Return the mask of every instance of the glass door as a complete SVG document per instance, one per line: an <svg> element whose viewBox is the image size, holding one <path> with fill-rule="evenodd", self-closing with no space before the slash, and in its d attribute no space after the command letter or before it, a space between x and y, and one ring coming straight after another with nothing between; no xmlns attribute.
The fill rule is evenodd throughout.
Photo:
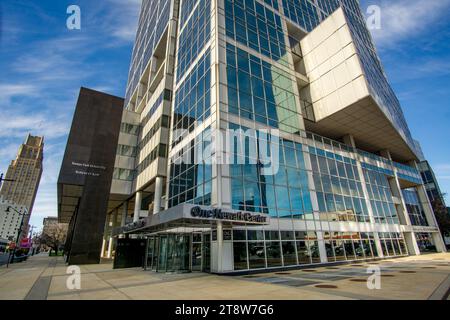
<svg viewBox="0 0 450 320"><path fill-rule="evenodd" d="M158 272L165 272L167 269L167 255L168 243L168 239L166 235L160 237L159 255L158 264Z"/></svg>
<svg viewBox="0 0 450 320"><path fill-rule="evenodd" d="M202 234L200 233L194 233L192 236L192 271L202 271Z"/></svg>
<svg viewBox="0 0 450 320"><path fill-rule="evenodd" d="M203 236L202 256L203 264L202 271L205 272L210 272L210 256L211 238L211 234L209 233L204 233Z"/></svg>
<svg viewBox="0 0 450 320"><path fill-rule="evenodd" d="M152 270L153 256L154 258L155 252L155 239L154 237L150 237L147 241L147 251L145 265L145 270Z"/></svg>

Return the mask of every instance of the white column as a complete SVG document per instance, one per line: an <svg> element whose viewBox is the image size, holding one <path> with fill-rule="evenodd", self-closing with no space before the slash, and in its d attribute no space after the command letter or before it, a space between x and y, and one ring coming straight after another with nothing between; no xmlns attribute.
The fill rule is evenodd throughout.
<svg viewBox="0 0 450 320"><path fill-rule="evenodd" d="M217 267L217 272L223 272L223 225L222 221L218 221L217 224L217 263L218 269Z"/></svg>
<svg viewBox="0 0 450 320"><path fill-rule="evenodd" d="M414 232L403 232L404 235L407 247L410 255L421 255Z"/></svg>
<svg viewBox="0 0 450 320"><path fill-rule="evenodd" d="M321 263L327 263L328 261L326 249L324 241L323 232L321 231L317 231L316 233L317 235L318 247L320 255L320 259Z"/></svg>
<svg viewBox="0 0 450 320"><path fill-rule="evenodd" d="M112 254L112 251L113 239L111 236L109 239L108 251L107 254L107 258L110 259Z"/></svg>
<svg viewBox="0 0 450 320"><path fill-rule="evenodd" d="M142 192L140 191L139 190L136 194L135 198L135 202L134 215L133 222L135 222L139 221L141 208L142 204Z"/></svg>
<svg viewBox="0 0 450 320"><path fill-rule="evenodd" d="M445 243L443 240L442 235L440 231L436 232L431 233L433 240L434 244L436 247L437 252L447 252L446 245L445 247Z"/></svg>
<svg viewBox="0 0 450 320"><path fill-rule="evenodd" d="M385 257L384 256L384 254L382 248L381 242L379 236L380 235L376 232L374 232L374 242L378 253L378 257L381 258Z"/></svg>
<svg viewBox="0 0 450 320"><path fill-rule="evenodd" d="M102 245L101 254L101 258L104 258L104 254L105 250L106 242L105 238L103 238Z"/></svg>
<svg viewBox="0 0 450 320"><path fill-rule="evenodd" d="M163 178L161 177L156 177L155 188L154 203L153 214L156 214L160 212L161 208L161 202L163 187Z"/></svg>

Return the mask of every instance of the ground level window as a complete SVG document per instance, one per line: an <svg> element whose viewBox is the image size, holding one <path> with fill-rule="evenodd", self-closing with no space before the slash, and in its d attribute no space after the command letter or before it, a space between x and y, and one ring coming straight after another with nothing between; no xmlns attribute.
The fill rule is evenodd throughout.
<svg viewBox="0 0 450 320"><path fill-rule="evenodd" d="M248 245L249 267L251 269L265 268L266 267L265 262L265 253L264 242L249 242Z"/></svg>
<svg viewBox="0 0 450 320"><path fill-rule="evenodd" d="M247 251L246 242L235 242L233 243L234 261L234 270L244 270L248 268L247 263Z"/></svg>
<svg viewBox="0 0 450 320"><path fill-rule="evenodd" d="M280 242L276 241L272 242L266 242L267 259L267 263L268 267L277 267L282 265L281 257L281 253Z"/></svg>
<svg viewBox="0 0 450 320"><path fill-rule="evenodd" d="M284 264L285 266L296 265L297 263L297 258L295 246L295 242L293 241L285 241L283 242L282 243L282 247Z"/></svg>

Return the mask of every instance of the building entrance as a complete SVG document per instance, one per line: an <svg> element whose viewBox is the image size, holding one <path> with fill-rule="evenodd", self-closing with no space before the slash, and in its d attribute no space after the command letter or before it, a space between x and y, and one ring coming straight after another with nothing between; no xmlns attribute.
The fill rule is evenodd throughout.
<svg viewBox="0 0 450 320"><path fill-rule="evenodd" d="M147 238L147 246L145 262L145 269L157 272L186 272L197 271L210 272L210 258L211 260L210 247L211 237L210 233L165 233L163 234L152 235Z"/></svg>

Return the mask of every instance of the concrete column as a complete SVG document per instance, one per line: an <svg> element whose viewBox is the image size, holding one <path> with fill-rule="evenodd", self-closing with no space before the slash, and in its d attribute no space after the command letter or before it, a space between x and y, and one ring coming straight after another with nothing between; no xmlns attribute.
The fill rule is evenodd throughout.
<svg viewBox="0 0 450 320"><path fill-rule="evenodd" d="M374 232L374 242L378 253L378 257L383 259L384 255L381 243L379 236L380 235L376 232Z"/></svg>
<svg viewBox="0 0 450 320"><path fill-rule="evenodd" d="M438 252L447 252L446 248L445 243L440 232L438 224L432 207L425 189L424 185L420 185L415 188L417 192L419 200L423 208L426 218L427 222L430 227L435 227L438 231L431 233L433 240L435 246ZM416 161L410 163L413 167L419 170Z"/></svg>
<svg viewBox="0 0 450 320"><path fill-rule="evenodd" d="M128 204L129 204L128 201L124 202L123 207L123 208L121 224L122 227L126 225L126 220L128 213Z"/></svg>
<svg viewBox="0 0 450 320"><path fill-rule="evenodd" d="M344 142L344 143L351 147L356 148L356 144L353 136L351 135L346 135L342 138Z"/></svg>
<svg viewBox="0 0 450 320"><path fill-rule="evenodd" d="M106 244L106 240L107 239L103 238L102 245L101 254L101 258L104 258L105 248Z"/></svg>
<svg viewBox="0 0 450 320"><path fill-rule="evenodd" d="M161 210L161 203L163 188L163 178L161 177L156 177L155 188L154 203L153 214L156 214L160 212Z"/></svg>
<svg viewBox="0 0 450 320"><path fill-rule="evenodd" d="M318 231L316 232L317 236L318 246L319 250L320 258L321 263L327 263L328 261L326 249L324 241L323 231Z"/></svg>
<svg viewBox="0 0 450 320"><path fill-rule="evenodd" d="M139 221L141 208L142 204L142 193L143 192L139 191L136 193L135 200L135 204L134 213L133 222L135 222Z"/></svg>
<svg viewBox="0 0 450 320"><path fill-rule="evenodd" d="M421 254L418 246L417 243L416 237L414 232L403 232L404 235L407 247L410 255L419 255Z"/></svg>
<svg viewBox="0 0 450 320"><path fill-rule="evenodd" d="M112 251L113 242L113 238L111 237L109 237L109 242L108 247L107 258L110 259L111 259Z"/></svg>
<svg viewBox="0 0 450 320"><path fill-rule="evenodd" d="M218 221L217 224L217 263L218 269L217 267L217 272L223 272L223 225L222 221Z"/></svg>
<svg viewBox="0 0 450 320"><path fill-rule="evenodd" d="M436 232L431 233L433 240L434 243L436 247L437 252L447 252L446 245L445 247L445 243L443 240L442 235L440 231Z"/></svg>

